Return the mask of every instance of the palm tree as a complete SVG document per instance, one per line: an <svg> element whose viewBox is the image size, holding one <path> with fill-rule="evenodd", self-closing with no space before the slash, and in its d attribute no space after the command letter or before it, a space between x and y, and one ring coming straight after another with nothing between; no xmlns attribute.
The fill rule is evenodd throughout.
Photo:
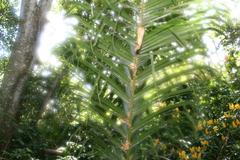
<svg viewBox="0 0 240 160"><path fill-rule="evenodd" d="M103 119L104 127L95 127L95 131L92 135L99 154L103 159L108 159L121 160L144 159L142 148L144 141L162 128L153 121L164 113L182 106L193 105L192 100L184 100L174 103L162 103L170 98L191 92L191 88L181 88L182 85L195 78L195 74L207 68L206 66L194 62L193 57L197 55L203 55L205 50L201 42L201 35L204 30L201 26L200 20L190 20L182 12L193 0L131 0L108 0L96 1L62 1L69 14L77 17L80 25L76 27L78 38L72 39L65 45L63 57L73 66L78 67L81 72L85 74L85 80L91 84L90 92L88 93L89 97L84 96L83 99L91 108L96 113Z"/></svg>

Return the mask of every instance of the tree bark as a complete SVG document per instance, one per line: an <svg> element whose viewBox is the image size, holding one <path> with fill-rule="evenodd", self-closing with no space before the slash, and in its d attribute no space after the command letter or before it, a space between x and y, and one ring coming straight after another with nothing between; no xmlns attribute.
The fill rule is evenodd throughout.
<svg viewBox="0 0 240 160"><path fill-rule="evenodd" d="M51 6L52 0L22 0L21 6L20 19L19 29L17 38L13 49L10 57L8 65L5 71L0 92L1 93L0 102L0 152L4 151L7 148L15 129L17 123L15 120L17 114L21 108L19 106L21 96L24 85L27 81L28 73L31 69L31 66L33 62L35 50L38 43L39 37L44 25L46 22L45 17L47 12Z"/></svg>

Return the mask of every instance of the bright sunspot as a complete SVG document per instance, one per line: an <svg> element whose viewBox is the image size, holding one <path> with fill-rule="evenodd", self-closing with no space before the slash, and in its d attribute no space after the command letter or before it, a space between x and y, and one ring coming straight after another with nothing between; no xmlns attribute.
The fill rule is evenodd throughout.
<svg viewBox="0 0 240 160"><path fill-rule="evenodd" d="M37 50L37 56L40 61L44 64L49 65L53 67L58 67L62 64L61 63L56 56L52 54L53 49L63 42L68 38L74 35L75 33L74 29L73 28L74 25L77 25L78 21L74 18L66 18L66 16L64 12L58 12L50 11L47 16L47 18L48 22L44 28L43 32L40 37L40 43Z"/></svg>

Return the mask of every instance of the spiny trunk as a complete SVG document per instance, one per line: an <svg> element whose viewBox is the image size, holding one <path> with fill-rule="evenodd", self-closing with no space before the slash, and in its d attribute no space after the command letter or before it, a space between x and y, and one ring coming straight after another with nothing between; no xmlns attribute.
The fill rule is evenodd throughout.
<svg viewBox="0 0 240 160"><path fill-rule="evenodd" d="M10 141L16 127L17 122L15 120L17 114L21 108L19 106L21 96L23 88L28 76L28 73L31 69L31 64L33 63L34 55L38 41L39 35L45 23L45 18L46 13L50 8L52 0L40 0L39 2L36 0L22 0L20 18L19 31L14 48L11 55L9 59L9 63L6 69L2 83L1 89L0 112L0 152L4 151L7 147Z"/></svg>
<svg viewBox="0 0 240 160"><path fill-rule="evenodd" d="M138 65L139 67L138 61L139 57L138 56L140 53L144 37L145 31L145 29L143 25L143 2L141 2L140 7L140 11L137 16L138 16L139 22L137 23L136 30L136 41L134 45L133 47L132 45L132 50L131 52L133 57L133 61L132 62L129 66L130 76L131 74L131 79L130 84L128 84L130 91L126 91L127 93L131 93L129 95L129 104L127 105L126 114L126 121L128 133L126 137L125 136L125 141L122 145L122 149L126 152L126 159L128 160L132 160L136 158L131 154L132 146L132 125L134 117L133 113L133 109L137 107L136 106L134 99L136 89L137 85L137 79Z"/></svg>

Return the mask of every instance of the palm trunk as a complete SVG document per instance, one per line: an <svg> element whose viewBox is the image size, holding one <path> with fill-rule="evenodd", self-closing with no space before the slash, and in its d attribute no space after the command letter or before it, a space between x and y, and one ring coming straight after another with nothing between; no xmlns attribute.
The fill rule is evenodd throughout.
<svg viewBox="0 0 240 160"><path fill-rule="evenodd" d="M21 96L23 88L28 76L28 72L31 70L31 66L33 62L34 56L40 33L45 23L45 18L46 13L50 8L52 0L42 0L38 2L37 0L22 0L20 18L19 30L17 38L11 55L9 59L9 63L4 74L0 93L2 94L0 102L0 151L4 151L7 147L10 142L12 136L16 127L17 122L15 120L17 114L21 108L19 106Z"/></svg>

